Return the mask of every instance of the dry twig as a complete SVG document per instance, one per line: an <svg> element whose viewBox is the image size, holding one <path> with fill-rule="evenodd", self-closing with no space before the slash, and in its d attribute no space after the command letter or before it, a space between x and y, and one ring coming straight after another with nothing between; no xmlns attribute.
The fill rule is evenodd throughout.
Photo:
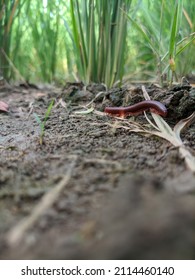
<svg viewBox="0 0 195 280"><path fill-rule="evenodd" d="M18 245L23 238L24 238L25 234L37 221L46 211L46 210L52 206L57 199L64 188L66 187L70 180L74 166L75 166L77 157L74 157L74 158L66 174L58 184L43 196L37 205L35 206L30 215L22 220L14 227L8 232L6 240L8 245L13 247L14 246Z"/></svg>

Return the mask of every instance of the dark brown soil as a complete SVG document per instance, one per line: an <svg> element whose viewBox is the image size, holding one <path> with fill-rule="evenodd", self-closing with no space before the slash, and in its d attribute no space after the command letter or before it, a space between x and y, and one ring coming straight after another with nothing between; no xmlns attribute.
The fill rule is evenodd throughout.
<svg viewBox="0 0 195 280"><path fill-rule="evenodd" d="M0 90L0 100L9 104L9 113L0 112L0 259L7 259L195 259L195 176L186 166L177 149L164 139L130 131L124 127L118 128L119 124L127 126L123 121L101 113L106 105L120 106L137 102L144 99L140 86L116 88L106 92L105 87L101 85L91 85L85 88L83 84L69 84L63 89L19 86L15 87L2 86ZM180 119L185 118L195 111L195 89L187 85L177 85L170 89L162 89L155 85L145 88L152 98L163 102L167 107L169 112L166 121L173 127ZM46 124L43 145L40 145L40 127L34 114L35 113L42 119L52 99L56 100ZM195 124L192 124L182 135L183 142L195 156ZM138 125L147 124L146 118L142 115L132 118ZM85 106L96 96L96 100L87 107L96 106L92 113L77 112L87 110Z"/></svg>

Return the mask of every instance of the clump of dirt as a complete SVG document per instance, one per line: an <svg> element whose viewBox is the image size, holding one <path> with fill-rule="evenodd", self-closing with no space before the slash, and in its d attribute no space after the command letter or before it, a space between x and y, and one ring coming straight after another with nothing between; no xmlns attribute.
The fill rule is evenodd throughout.
<svg viewBox="0 0 195 280"><path fill-rule="evenodd" d="M83 83L74 83L61 88L26 85L12 87L2 86L0 90L0 100L9 105L9 112L0 112L0 259L38 259L42 258L89 259L143 259L195 259L195 220L194 216L195 194L195 185L194 174L188 170L177 149L161 138L133 132L126 128L128 122L133 120L129 118L122 124L120 119L114 118L103 113L105 106L125 106L144 100L141 86L130 85L119 88L114 88L107 91L104 85L91 84L86 87ZM168 110L167 122L172 126L195 111L195 100L194 87L184 84L162 89L157 85L146 86L146 90L152 99L160 101L165 104ZM191 125L182 135L182 140L195 156L195 125ZM34 114L35 112L42 121L52 99L56 102L46 123L43 145L40 145L40 126ZM139 125L149 125L142 114L132 119Z"/></svg>

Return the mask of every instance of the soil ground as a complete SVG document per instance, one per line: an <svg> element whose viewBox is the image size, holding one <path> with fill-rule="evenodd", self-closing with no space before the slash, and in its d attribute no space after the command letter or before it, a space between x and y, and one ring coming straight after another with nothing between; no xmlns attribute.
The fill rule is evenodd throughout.
<svg viewBox="0 0 195 280"><path fill-rule="evenodd" d="M52 87L37 87L32 85L2 86L0 90L0 100L9 104L9 113L0 112L0 259L195 259L195 176L186 166L177 149L164 139L130 131L127 127L130 120L140 125L148 125L144 115L120 120L102 113L105 106L110 105L119 106L137 102L143 99L141 87L128 85L120 89L114 88L107 92L103 85L91 85L86 88L82 83L69 84L63 89ZM173 127L180 119L185 118L195 111L195 89L188 85L177 85L170 89L163 89L153 85L145 87L151 98L161 101L167 106L169 112L166 121ZM191 125L182 135L183 142L195 156L195 123ZM44 115L50 103L54 98L55 102L45 126L45 133L42 146L40 144L40 127L34 112L44 121ZM86 112L92 105L96 110Z"/></svg>

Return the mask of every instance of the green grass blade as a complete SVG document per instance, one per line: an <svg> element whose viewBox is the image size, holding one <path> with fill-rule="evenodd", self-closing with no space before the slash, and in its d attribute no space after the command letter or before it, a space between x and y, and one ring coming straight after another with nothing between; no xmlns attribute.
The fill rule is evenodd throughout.
<svg viewBox="0 0 195 280"><path fill-rule="evenodd" d="M73 30L73 34L74 42L76 53L76 59L78 70L82 73L82 77L84 72L84 71L82 63L82 57L80 49L80 43L79 34L78 25L76 20L75 13L74 1L72 0L70 0L70 11L72 26Z"/></svg>
<svg viewBox="0 0 195 280"><path fill-rule="evenodd" d="M176 51L176 56L177 56L181 53L195 41L195 36L190 40L183 46Z"/></svg>
<svg viewBox="0 0 195 280"><path fill-rule="evenodd" d="M34 116L36 120L40 127L41 131L41 134L44 129L44 125L39 116L35 113L33 113Z"/></svg>
<svg viewBox="0 0 195 280"><path fill-rule="evenodd" d="M175 4L175 7L173 19L171 29L170 41L169 46L169 56L170 60L172 57L174 60L176 49L176 41L177 35L179 28L181 20L181 12L183 4L183 1L181 0L177 0Z"/></svg>
<svg viewBox="0 0 195 280"><path fill-rule="evenodd" d="M54 104L54 100L52 100L49 105L45 114L44 118L44 122L43 123L45 127L45 124L48 119Z"/></svg>
<svg viewBox="0 0 195 280"><path fill-rule="evenodd" d="M176 41L176 37L178 25L178 1L176 1L176 3L173 19L171 30L170 40L169 47L169 57L170 59L175 57L175 51Z"/></svg>
<svg viewBox="0 0 195 280"><path fill-rule="evenodd" d="M137 21L132 18L127 13L123 11L127 17L139 33L142 35L145 40L150 46L154 53L158 56L158 53L155 47L152 42L151 37L148 35L147 34L143 28L142 28L141 24L138 24Z"/></svg>
<svg viewBox="0 0 195 280"><path fill-rule="evenodd" d="M95 55L96 49L95 51L96 45L95 47L96 42L95 33L95 25L94 4L94 0L90 0L89 2L90 10L89 17L90 21L89 26L89 44L88 49L89 57L88 61L87 74L86 79L87 77L87 83L89 83L91 81L95 81L96 77L96 73L95 75L96 70L95 61Z"/></svg>

